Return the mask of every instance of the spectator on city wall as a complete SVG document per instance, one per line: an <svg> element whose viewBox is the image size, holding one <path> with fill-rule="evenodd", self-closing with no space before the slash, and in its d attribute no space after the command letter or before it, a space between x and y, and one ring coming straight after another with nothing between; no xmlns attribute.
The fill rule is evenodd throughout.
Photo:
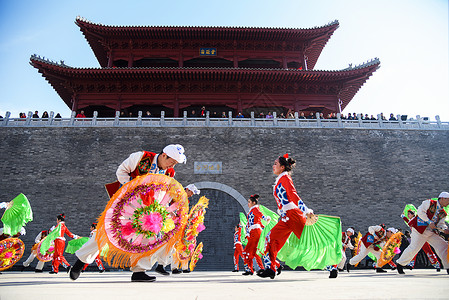
<svg viewBox="0 0 449 300"><path fill-rule="evenodd" d="M76 118L86 118L86 117L83 110L81 110L80 113L79 112L76 116Z"/></svg>
<svg viewBox="0 0 449 300"><path fill-rule="evenodd" d="M36 110L34 114L33 113L32 118L39 118L38 111Z"/></svg>

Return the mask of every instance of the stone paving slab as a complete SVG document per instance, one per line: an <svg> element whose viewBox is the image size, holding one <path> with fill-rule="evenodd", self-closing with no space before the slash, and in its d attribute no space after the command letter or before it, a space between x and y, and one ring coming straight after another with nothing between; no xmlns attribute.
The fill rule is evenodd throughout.
<svg viewBox="0 0 449 300"><path fill-rule="evenodd" d="M342 272L337 279L328 279L328 272L322 271L285 271L273 280L260 278L256 276L243 276L239 273L225 272L204 272L198 271L187 274L180 274L164 276L151 272L147 274L157 276L156 282L148 283L130 283L131 272L127 271L106 272L102 274L90 272L83 273L77 281L72 281L68 278L68 274L62 272L56 275L47 273L21 272L4 272L0 276L0 300L43 299L62 299L66 300L79 299L190 299L272 299L410 299L449 299L449 276L444 269L439 274L433 269L422 269L420 270L407 271L406 275L398 275L394 270L381 274L377 274L372 270L355 270L350 273Z"/></svg>

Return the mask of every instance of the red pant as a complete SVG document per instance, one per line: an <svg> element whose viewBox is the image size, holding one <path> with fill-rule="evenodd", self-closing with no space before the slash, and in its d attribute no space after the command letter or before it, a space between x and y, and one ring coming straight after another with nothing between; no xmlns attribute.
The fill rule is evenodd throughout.
<svg viewBox="0 0 449 300"><path fill-rule="evenodd" d="M286 216L279 219L278 223L274 226L266 238L266 254L268 253L271 263L271 269L276 272L276 264L277 266L276 258L279 251L282 248L292 232L293 232L299 240L305 225L306 219L302 212L298 209L291 209L286 212Z"/></svg>
<svg viewBox="0 0 449 300"><path fill-rule="evenodd" d="M259 242L260 237L262 230L258 228L250 230L250 235L248 238L248 242L243 252L243 257L245 265L248 267L251 272L254 272L253 267L253 258L256 257L257 262L259 266L263 269L263 264L261 258L257 255L256 254L257 250L257 246Z"/></svg>
<svg viewBox="0 0 449 300"><path fill-rule="evenodd" d="M65 247L65 241L61 239L56 239L54 242L54 248L55 250L52 263L52 267L54 272L58 273L59 269L59 265L62 263L66 267L70 266L70 265L64 257L63 254Z"/></svg>
<svg viewBox="0 0 449 300"><path fill-rule="evenodd" d="M239 269L239 257L241 257L243 261L244 260L243 255L243 248L241 243L237 243L239 244L235 244L234 259L234 269L238 271Z"/></svg>
<svg viewBox="0 0 449 300"><path fill-rule="evenodd" d="M428 242L427 242L423 245L422 249L426 254L428 258L432 265L436 268L440 268L440 265L438 259L436 255L433 251ZM419 254L417 253L413 259L411 263L411 264L413 268L416 260L416 256Z"/></svg>
<svg viewBox="0 0 449 300"><path fill-rule="evenodd" d="M104 270L104 267L102 262L98 254L96 258L95 257L95 262L99 270L102 271ZM83 268L83 270L87 270L86 269L89 264L86 263Z"/></svg>

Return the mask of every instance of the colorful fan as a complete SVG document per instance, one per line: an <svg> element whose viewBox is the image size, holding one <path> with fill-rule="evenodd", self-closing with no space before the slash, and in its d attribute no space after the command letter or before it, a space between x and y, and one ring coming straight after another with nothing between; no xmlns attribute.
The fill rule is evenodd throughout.
<svg viewBox="0 0 449 300"><path fill-rule="evenodd" d="M36 254L36 258L41 261L44 262L52 261L53 260L53 256L55 251L54 246L54 241L50 241L50 245L48 249L49 250L44 251L44 254L40 254L42 253L40 252L43 240L41 240L37 245L35 252Z"/></svg>
<svg viewBox="0 0 449 300"><path fill-rule="evenodd" d="M241 242L243 247L245 247L248 241L247 240L246 236L246 232L247 216L242 212L240 212L239 215L240 222L239 223L241 227Z"/></svg>
<svg viewBox="0 0 449 300"><path fill-rule="evenodd" d="M324 269L328 266L338 264L342 257L342 248L341 235L342 235L340 218L331 216L321 215L316 215L316 222L307 222L299 240L296 235L292 234L278 254L278 259L285 261L286 265L293 269L299 266L303 266L306 270L317 269Z"/></svg>
<svg viewBox="0 0 449 300"><path fill-rule="evenodd" d="M169 250L180 237L180 229L186 222L188 207L187 196L182 185L172 178L161 174L147 174L138 177L126 184L112 196L98 221L96 239L99 249L103 249L107 244L108 248L106 261L114 267L134 267L139 259L150 256L165 244Z"/></svg>
<svg viewBox="0 0 449 300"><path fill-rule="evenodd" d="M80 237L82 238L74 239L68 242L65 251L67 253L73 254L83 246L89 239L89 237Z"/></svg>
<svg viewBox="0 0 449 300"><path fill-rule="evenodd" d="M191 272L192 271L193 271L197 263L203 256L202 257L203 244L204 243L200 242L192 254L192 256L189 267Z"/></svg>
<svg viewBox="0 0 449 300"><path fill-rule="evenodd" d="M259 209L261 210L262 214L271 218L271 222L267 222L264 220L262 220L262 224L264 227L261 233L258 244L257 249L257 253L260 257L264 254L265 244L265 238L267 235L276 224L279 218L279 215L262 205L259 205ZM247 217L241 211L240 216L240 222L242 225L242 232L241 237L242 245L245 246L247 245L246 231L245 227L247 223Z"/></svg>
<svg viewBox="0 0 449 300"><path fill-rule="evenodd" d="M187 222L182 231L182 235L180 240L175 247L177 252L176 254L178 259L180 263L190 259L192 254L195 249L196 243L196 238L201 231L205 229L204 222L204 216L206 212L206 208L208 207L209 199L203 196L199 200L197 204L191 208L189 215L187 219Z"/></svg>
<svg viewBox="0 0 449 300"><path fill-rule="evenodd" d="M10 202L13 202L9 204L9 208L6 209L1 219L4 225L4 232L2 233L13 236L18 233L24 225L33 220L33 216L31 207L27 198L24 194L21 193Z"/></svg>
<svg viewBox="0 0 449 300"><path fill-rule="evenodd" d="M8 238L0 241L0 271L6 270L10 268L22 258L25 249L25 245L20 239L16 238Z"/></svg>
<svg viewBox="0 0 449 300"><path fill-rule="evenodd" d="M403 211L403 215L407 218L408 218L408 211L410 210L414 212L416 216L417 212L417 208L412 204L407 204L404 209ZM404 219L404 223L405 222L407 226L409 226L407 222L406 223Z"/></svg>
<svg viewBox="0 0 449 300"><path fill-rule="evenodd" d="M51 231L40 243L39 250L40 254L45 255L52 245L54 246L54 240L61 235L61 224L59 224L56 228Z"/></svg>
<svg viewBox="0 0 449 300"><path fill-rule="evenodd" d="M400 253L399 246L400 248L403 233L401 232L397 232L391 236L385 245L382 250L381 256L378 262L377 263L377 267L381 268L382 267L386 264L390 262L396 254Z"/></svg>

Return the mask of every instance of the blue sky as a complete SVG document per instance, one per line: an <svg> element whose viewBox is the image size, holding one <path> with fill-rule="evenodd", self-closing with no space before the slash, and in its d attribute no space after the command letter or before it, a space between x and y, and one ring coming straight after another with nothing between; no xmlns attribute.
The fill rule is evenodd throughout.
<svg viewBox="0 0 449 300"><path fill-rule="evenodd" d="M70 116L70 110L46 81L29 63L30 55L35 54L57 61L64 60L65 64L74 67L100 67L78 27L74 23L76 16L81 16L93 22L109 25L130 26L138 25L145 26L226 26L308 28L325 25L335 20L339 20L340 26L325 47L315 67L319 70L338 70L346 68L349 64L358 65L377 57L381 60L381 66L359 91L343 113L351 112L373 114L382 113L406 114L413 117L417 115L434 119L435 115L440 115L443 121L449 121L449 99L448 0L379 0L375 1L353 0L317 0L313 1L291 0L263 1L243 0L215 1L181 0L154 1L150 0L106 1L100 0L24 1L0 1L0 55L3 64L0 70L0 115L4 116L6 111L10 111L13 117L17 117L19 113L38 110L40 114L45 110L61 113L64 118Z"/></svg>

